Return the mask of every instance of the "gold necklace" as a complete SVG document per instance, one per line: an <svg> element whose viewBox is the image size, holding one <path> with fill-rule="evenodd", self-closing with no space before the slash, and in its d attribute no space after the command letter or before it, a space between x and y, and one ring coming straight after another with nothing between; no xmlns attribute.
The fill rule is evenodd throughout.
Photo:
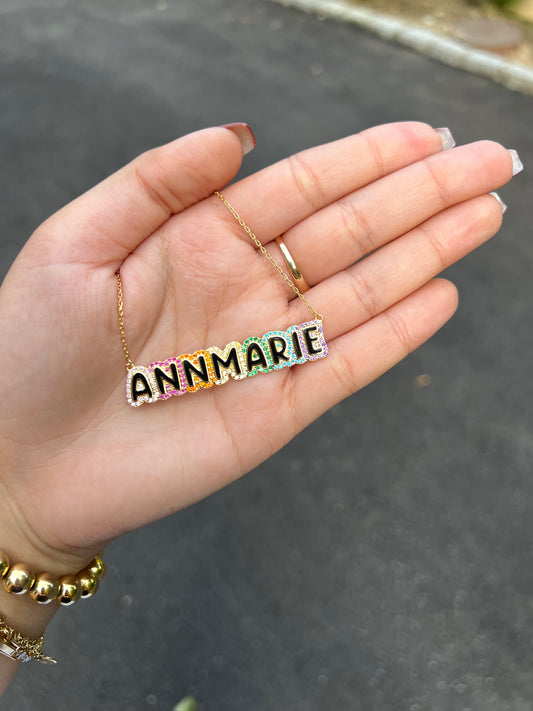
<svg viewBox="0 0 533 711"><path fill-rule="evenodd" d="M156 361L148 366L139 366L134 364L130 355L125 334L123 288L120 271L116 271L117 291L118 321L127 370L126 393L128 403L135 407L206 388L226 383L230 378L237 380L323 358L327 355L328 349L323 332L323 316L314 309L296 285L275 261L235 209L220 192L216 191L215 195L221 200L258 249L268 260L274 268L313 315L313 320L281 330L269 331L261 336L251 336L242 343L232 341L223 348L211 346L193 353L168 358L164 361Z"/></svg>

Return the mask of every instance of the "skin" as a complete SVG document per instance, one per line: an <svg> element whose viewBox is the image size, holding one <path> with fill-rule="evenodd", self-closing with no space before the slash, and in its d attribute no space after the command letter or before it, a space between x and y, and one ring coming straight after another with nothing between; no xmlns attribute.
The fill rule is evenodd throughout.
<svg viewBox="0 0 533 711"><path fill-rule="evenodd" d="M126 333L132 360L139 365L289 326L312 318L264 258L214 193L231 181L240 167L244 149L236 132L222 127L199 131L145 154L52 216L34 233L11 268L0 291L1 372L13 378L4 388L0 427L0 546L38 570L50 570L59 575L79 570L111 540L125 532L172 513L221 488L258 465L334 404L371 382L431 336L452 316L458 303L455 286L435 276L495 234L501 225L502 207L488 194L512 177L512 160L505 147L485 141L442 152L441 138L431 127L415 122L376 127L340 141L305 151L229 186L224 193L280 265L284 264L274 238L280 233L311 287L305 296L322 315L330 353L327 358L134 409L125 400L125 364L117 324L115 271L119 268L123 279ZM0 591L0 609L13 626L30 635L40 634L55 611ZM18 665L0 656L0 689L5 687Z"/></svg>

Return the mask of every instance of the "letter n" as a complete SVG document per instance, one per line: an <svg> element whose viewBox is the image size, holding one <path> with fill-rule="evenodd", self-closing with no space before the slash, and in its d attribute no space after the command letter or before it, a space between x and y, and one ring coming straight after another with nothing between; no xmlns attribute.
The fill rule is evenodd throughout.
<svg viewBox="0 0 533 711"><path fill-rule="evenodd" d="M186 381L181 360L178 358L170 358L163 362L156 361L149 366L153 376L153 379L156 384L160 399L167 399L173 395L178 396L187 392Z"/></svg>
<svg viewBox="0 0 533 711"><path fill-rule="evenodd" d="M199 350L192 354L181 355L180 359L182 363L188 392L194 392L201 388L207 388L212 387L215 383L215 377L211 360L206 350Z"/></svg>

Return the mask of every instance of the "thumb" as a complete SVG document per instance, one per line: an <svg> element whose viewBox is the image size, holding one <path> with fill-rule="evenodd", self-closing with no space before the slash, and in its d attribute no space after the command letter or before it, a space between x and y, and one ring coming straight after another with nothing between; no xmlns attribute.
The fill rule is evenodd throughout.
<svg viewBox="0 0 533 711"><path fill-rule="evenodd" d="M241 123L201 130L146 152L56 213L39 228L27 245L40 241L38 253L55 262L75 262L95 267L112 264L116 269L131 252L171 216L200 201L232 180L240 167L243 156L255 146L255 137L247 124Z"/></svg>

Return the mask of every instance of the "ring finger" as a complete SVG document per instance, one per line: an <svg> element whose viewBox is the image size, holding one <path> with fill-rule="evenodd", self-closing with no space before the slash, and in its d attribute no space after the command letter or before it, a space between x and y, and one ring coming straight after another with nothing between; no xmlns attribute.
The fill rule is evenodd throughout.
<svg viewBox="0 0 533 711"><path fill-rule="evenodd" d="M311 302L324 316L324 328L326 339L335 338L370 320L424 285L449 266L492 237L501 225L502 207L491 195L484 195L448 209L427 221L399 239L388 244L360 262L320 283L309 292ZM295 323L306 314L300 301L293 301L290 306L295 311L293 318Z"/></svg>

